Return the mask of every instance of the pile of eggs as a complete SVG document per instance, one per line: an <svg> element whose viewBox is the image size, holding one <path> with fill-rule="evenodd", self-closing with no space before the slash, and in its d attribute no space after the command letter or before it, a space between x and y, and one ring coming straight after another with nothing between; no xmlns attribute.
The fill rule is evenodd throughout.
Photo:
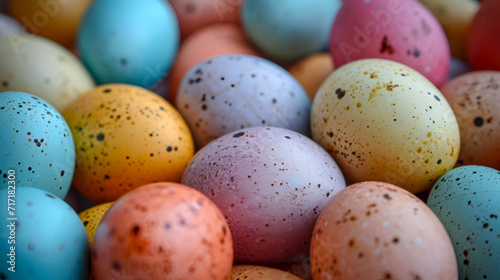
<svg viewBox="0 0 500 280"><path fill-rule="evenodd" d="M470 279L498 279L500 272L500 36L499 1L439 0L284 0L70 0L12 0L0 3L0 198L1 202L0 279L134 279Z"/></svg>

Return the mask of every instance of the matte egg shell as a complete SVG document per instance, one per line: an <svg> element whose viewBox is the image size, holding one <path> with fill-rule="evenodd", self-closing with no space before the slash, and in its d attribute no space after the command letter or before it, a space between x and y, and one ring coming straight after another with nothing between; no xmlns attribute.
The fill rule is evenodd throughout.
<svg viewBox="0 0 500 280"><path fill-rule="evenodd" d="M167 183L156 183L141 187L128 193L119 199L108 211L101 222L96 232L92 249L92 262L96 280L108 280L119 275L133 279L178 279L201 280L209 279L224 280L229 276L233 260L233 245L230 231L222 213L206 196L191 188L179 184Z"/></svg>
<svg viewBox="0 0 500 280"><path fill-rule="evenodd" d="M476 70L493 70L500 71L500 52L498 51L500 48L500 26L500 18L497 13L500 9L500 1L494 0L485 0L481 2L481 6L471 23L468 39L468 57L471 67Z"/></svg>
<svg viewBox="0 0 500 280"><path fill-rule="evenodd" d="M199 29L212 23L223 22L227 22L240 23L240 7L243 0L198 0L194 1L190 0L169 0L177 15L179 23L181 38L184 38Z"/></svg>
<svg viewBox="0 0 500 280"><path fill-rule="evenodd" d="M339 11L332 28L330 40L330 48L336 67L339 67L354 60L366 58L381 58L396 61L409 66L422 74L438 87L444 84L448 75L450 59L450 48L445 32L437 19L425 6L418 1L384 0L368 0L346 1Z"/></svg>
<svg viewBox="0 0 500 280"><path fill-rule="evenodd" d="M129 191L144 184L160 181L180 181L183 172L194 153L193 141L189 129L181 116L173 106L153 92L136 86L120 84L101 85L88 92L69 106L64 115L73 133L76 150L76 167L73 185L82 195L94 202L99 203L112 201Z"/></svg>
<svg viewBox="0 0 500 280"><path fill-rule="evenodd" d="M90 246L92 246L94 237L95 236L95 232L99 224L107 210L112 206L114 202L100 204L90 208L83 211L78 214L84 225L88 235L89 239Z"/></svg>
<svg viewBox="0 0 500 280"><path fill-rule="evenodd" d="M75 169L75 150L71 130L61 114L53 107L43 100L30 94L19 92L2 92L0 96L0 131L0 146L3 150L0 154L0 190L7 189L9 169L16 173L15 183L20 186L39 188L64 199L70 187Z"/></svg>
<svg viewBox="0 0 500 280"><path fill-rule="evenodd" d="M490 71L478 71L465 74L456 78L445 85L441 90L453 109L460 127L461 145L458 161L458 165L482 165L491 167L500 170L500 72Z"/></svg>
<svg viewBox="0 0 500 280"><path fill-rule="evenodd" d="M303 279L290 273L280 270L263 266L251 265L237 265L232 268L230 276L230 280L250 279L257 280L300 280Z"/></svg>
<svg viewBox="0 0 500 280"><path fill-rule="evenodd" d="M458 270L452 243L440 221L427 205L410 193L396 186L387 183L368 181L349 186L334 196L322 211L316 223L311 243L311 263L314 280L333 279L458 279Z"/></svg>
<svg viewBox="0 0 500 280"><path fill-rule="evenodd" d="M305 135L310 135L309 118L311 104L306 93L302 87L289 72L270 61L259 57L247 55L222 55L215 57L209 58L197 64L185 75L180 85L176 102L176 106L184 117L191 129L197 147L202 147L216 138L230 132L248 127L263 126L276 126L290 129Z"/></svg>
<svg viewBox="0 0 500 280"><path fill-rule="evenodd" d="M470 165L454 169L442 176L432 189L427 203L440 219L447 231L454 245L461 279L497 279L500 273L500 171L482 166Z"/></svg>
<svg viewBox="0 0 500 280"><path fill-rule="evenodd" d="M13 18L8 15L1 13L0 14L0 37L1 37L12 34L19 34L26 33L26 31L22 25L17 21Z"/></svg>
<svg viewBox="0 0 500 280"><path fill-rule="evenodd" d="M289 71L305 89L310 99L313 100L316 93L322 83L334 69L334 67L331 55L327 53L317 53L319 54L314 54L301 60L292 66Z"/></svg>
<svg viewBox="0 0 500 280"><path fill-rule="evenodd" d="M59 111L62 112L68 104L87 91L95 87L95 84L88 72L78 59L69 51L61 46L47 39L33 35L24 34L4 36L0 38L0 56L3 60L0 64L0 92L5 91L20 91L29 93L40 97L48 102Z"/></svg>
<svg viewBox="0 0 500 280"><path fill-rule="evenodd" d="M345 186L345 181L336 163L322 148L307 137L286 129L263 127L256 127L237 131L225 135L210 143L197 153L190 163L183 176L182 183L199 190L213 200L224 214L232 231L235 247L235 260L239 262L278 262L293 257L307 249L314 223L321 210L330 198Z"/></svg>
<svg viewBox="0 0 500 280"><path fill-rule="evenodd" d="M454 113L444 97L435 86L419 73L400 63L379 59L367 59L352 62L337 69L327 78L318 91L313 103L311 121L313 139L330 152L342 169L347 180L352 182L371 181L382 181L395 184L415 193L429 189L438 178L453 167L457 161L460 145L459 128Z"/></svg>
<svg viewBox="0 0 500 280"><path fill-rule="evenodd" d="M257 52L250 46L241 30L237 25L230 23L216 23L204 27L185 39L181 45L176 59L171 71L170 80L170 99L175 103L179 85L185 74L194 66L200 62L212 56L226 54L240 54L257 55Z"/></svg>
<svg viewBox="0 0 500 280"><path fill-rule="evenodd" d="M0 279L15 280L35 280L42 279L65 280L89 280L89 242L83 224L74 210L62 200L48 192L38 189L15 184L15 188L0 191L0 198L5 211L0 211L0 218L4 223L0 232L0 260L2 264L0 268ZM8 198L12 204L8 212L7 205ZM11 266L15 272L8 270ZM20 175L16 171L15 176ZM14 215L10 215L10 209Z"/></svg>

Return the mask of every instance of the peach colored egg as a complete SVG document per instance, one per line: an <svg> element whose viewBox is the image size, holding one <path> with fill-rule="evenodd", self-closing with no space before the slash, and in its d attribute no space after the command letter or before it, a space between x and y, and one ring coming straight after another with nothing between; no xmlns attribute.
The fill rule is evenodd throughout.
<svg viewBox="0 0 500 280"><path fill-rule="evenodd" d="M95 235L91 256L96 280L123 279L145 280L154 279L184 279L194 280L203 279L224 280L228 278L233 260L233 246L231 233L223 215L211 200L196 190L180 184L168 183L154 183L139 188L128 193L116 201L100 223Z"/></svg>
<svg viewBox="0 0 500 280"><path fill-rule="evenodd" d="M177 15L181 33L181 38L184 38L199 29L211 23L226 22L240 23L240 7L243 1L241 0L169 0Z"/></svg>
<svg viewBox="0 0 500 280"><path fill-rule="evenodd" d="M491 167L496 169L500 169L500 72L496 71L478 71L468 73L458 77L451 81L441 88L442 93L446 97L452 108L456 116L460 130L461 143L460 152L458 160L458 165L481 165Z"/></svg>
<svg viewBox="0 0 500 280"><path fill-rule="evenodd" d="M452 243L442 223L427 205L410 193L396 186L386 183L368 181L349 186L334 196L320 214L314 229L311 245L311 262L314 280L335 279L443 279L453 280L458 279L458 268Z"/></svg>
<svg viewBox="0 0 500 280"><path fill-rule="evenodd" d="M333 59L329 53L318 53L305 58L301 60L292 66L289 71L305 89L310 99L313 100L316 93L322 83L327 77L334 69Z"/></svg>
<svg viewBox="0 0 500 280"><path fill-rule="evenodd" d="M95 232L99 224L107 210L112 206L114 202L109 202L107 203L100 204L90 208L83 211L78 214L84 225L88 235L89 239L90 246L92 246Z"/></svg>
<svg viewBox="0 0 500 280"><path fill-rule="evenodd" d="M303 279L291 273L280 270L263 266L251 265L237 265L232 268L230 276L230 280L240 280L244 279L263 280L301 280Z"/></svg>
<svg viewBox="0 0 500 280"><path fill-rule="evenodd" d="M173 103L175 104L177 89L184 75L194 66L205 59L215 55L228 54L244 54L257 55L257 53L249 44L245 38L241 30L237 25L230 23L217 23L205 27L199 30L184 40L180 47L178 55L170 74L170 96Z"/></svg>

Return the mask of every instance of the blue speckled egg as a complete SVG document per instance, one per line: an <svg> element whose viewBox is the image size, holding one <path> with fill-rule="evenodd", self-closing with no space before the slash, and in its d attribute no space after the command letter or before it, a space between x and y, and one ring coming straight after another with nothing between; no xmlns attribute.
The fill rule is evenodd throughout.
<svg viewBox="0 0 500 280"><path fill-rule="evenodd" d="M66 122L60 113L48 103L42 99L33 95L21 92L5 92L0 94L0 145L2 149L0 156L0 190L7 189L8 171L13 170L16 175L15 183L20 186L40 188L64 199L70 187L75 167L75 149L72 134Z"/></svg>
<svg viewBox="0 0 500 280"><path fill-rule="evenodd" d="M77 38L77 45L81 59L99 84L108 83L125 83L137 85L147 88L156 84L160 79L164 77L172 65L178 50L179 40L179 28L177 18L173 9L166 0L131 0L127 1L117 0L101 0L92 2L81 22Z"/></svg>
<svg viewBox="0 0 500 280"><path fill-rule="evenodd" d="M445 227L453 243L458 262L460 275L459 279L498 279L500 273L500 171L487 167L474 165L470 165L453 169L441 177L432 188L427 204L437 215Z"/></svg>
<svg viewBox="0 0 500 280"><path fill-rule="evenodd" d="M9 212L6 207L0 211L0 219L8 226L3 225L0 234L0 263L0 279L17 280L40 280L44 279L59 280L87 280L89 275L89 247L88 238L84 227L76 212L62 200L43 190L18 185L11 197L15 202ZM0 194L2 205L8 200L8 193L5 189ZM13 215L9 215L11 210Z"/></svg>
<svg viewBox="0 0 500 280"><path fill-rule="evenodd" d="M327 48L330 35L331 28L336 15L342 4L342 0L291 0L283 1L254 0L250 1L244 1L242 8L242 18L243 26L248 37L260 50L271 58L283 61L294 61Z"/></svg>

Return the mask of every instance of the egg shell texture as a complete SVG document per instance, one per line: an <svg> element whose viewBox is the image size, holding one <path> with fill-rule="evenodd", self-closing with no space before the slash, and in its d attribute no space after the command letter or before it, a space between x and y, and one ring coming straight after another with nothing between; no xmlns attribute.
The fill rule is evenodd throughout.
<svg viewBox="0 0 500 280"><path fill-rule="evenodd" d="M451 108L444 97L435 86L419 73L400 63L379 59L367 59L352 62L337 69L327 78L320 88L313 102L311 121L313 139L330 152L340 166L347 180L353 183L363 181L382 181L395 184L415 193L431 188L433 183L442 175L453 167L457 161L460 145L460 136L457 121Z"/></svg>
<svg viewBox="0 0 500 280"><path fill-rule="evenodd" d="M491 167L496 169L500 169L500 133L500 72L494 71L475 71L461 76L451 81L441 88L442 93L447 99L454 111L460 128L461 140L460 154L458 160L458 165L481 165Z"/></svg>
<svg viewBox="0 0 500 280"><path fill-rule="evenodd" d="M8 183L8 172L12 169L15 173L15 183L20 186L40 188L64 199L68 192L72 181L75 167L75 148L70 128L59 112L44 100L30 94L19 92L5 92L0 94L0 130L0 145L2 149L0 156L0 178L1 184L0 189L7 189Z"/></svg>
<svg viewBox="0 0 500 280"><path fill-rule="evenodd" d="M345 181L337 165L329 155L318 145L305 136L289 130L280 128L257 127L236 131L225 135L210 143L197 153L190 163L183 176L182 183L199 190L213 200L224 214L232 231L235 245L235 260L241 262L276 262L295 256L308 248L313 225L322 208L333 195L345 187Z"/></svg>
<svg viewBox="0 0 500 280"><path fill-rule="evenodd" d="M354 60L366 58L381 58L393 60L407 65L421 73L437 86L442 86L446 81L448 75L450 59L450 47L442 27L433 14L419 1L383 0L357 0L353 1L346 1L339 11L332 27L330 41L330 49L336 66L339 67Z"/></svg>
<svg viewBox="0 0 500 280"><path fill-rule="evenodd" d="M229 276L233 259L233 245L230 231L224 217L210 199L193 189L179 184L167 183L156 183L141 187L123 196L108 210L97 230L92 249L92 261L96 280L105 279L111 279L116 275L124 275L135 280L164 279L180 280L185 279L195 280L200 279L224 280Z"/></svg>
<svg viewBox="0 0 500 280"><path fill-rule="evenodd" d="M232 268L230 276L230 280L252 279L257 280L300 280L303 279L290 273L280 270L263 266L251 265L237 265Z"/></svg>
<svg viewBox="0 0 500 280"><path fill-rule="evenodd" d="M305 135L310 135L309 120L311 104L306 93L302 87L289 72L277 65L263 58L247 55L221 55L204 60L192 68L184 77L179 88L176 105L191 129L197 146L202 147L218 137L230 132L248 127L263 126L276 126L290 129Z"/></svg>
<svg viewBox="0 0 500 280"><path fill-rule="evenodd" d="M75 211L61 199L46 191L34 188L16 185L15 191L0 190L0 198L6 210L0 212L0 218L5 221L0 232L0 252L0 260L3 264L0 268L0 279L13 280L34 280L43 279L66 280L87 280L89 276L89 247L88 238L84 227ZM8 199L15 201L14 205L10 205L14 215L10 215L7 206ZM13 260L15 273L8 269L11 265L10 260ZM11 246L15 248L13 254ZM16 220L7 220L14 217ZM13 255L13 259L9 255Z"/></svg>
<svg viewBox="0 0 500 280"><path fill-rule="evenodd" d="M348 186L333 197L323 210L316 223L311 243L311 262L314 280L330 279L458 279L458 270L453 247L444 227L434 213L420 200L410 193L396 186L387 183L368 181Z"/></svg>
<svg viewBox="0 0 500 280"><path fill-rule="evenodd" d="M439 218L445 227L454 245L461 279L496 279L500 274L500 179L500 171L482 166L470 165L453 169L441 177L439 181L433 186L427 203Z"/></svg>
<svg viewBox="0 0 500 280"><path fill-rule="evenodd" d="M88 199L99 203L113 201L128 191L145 184L157 181L180 181L183 172L194 153L193 141L188 127L180 115L172 105L154 93L142 88L130 85L118 84L110 84L97 87L71 104L64 114L74 136L76 151L76 168L73 186Z"/></svg>
<svg viewBox="0 0 500 280"><path fill-rule="evenodd" d="M84 225L88 235L89 239L90 246L92 246L94 237L95 236L95 232L99 224L107 210L112 206L114 202L100 204L90 208L83 211L78 214Z"/></svg>

